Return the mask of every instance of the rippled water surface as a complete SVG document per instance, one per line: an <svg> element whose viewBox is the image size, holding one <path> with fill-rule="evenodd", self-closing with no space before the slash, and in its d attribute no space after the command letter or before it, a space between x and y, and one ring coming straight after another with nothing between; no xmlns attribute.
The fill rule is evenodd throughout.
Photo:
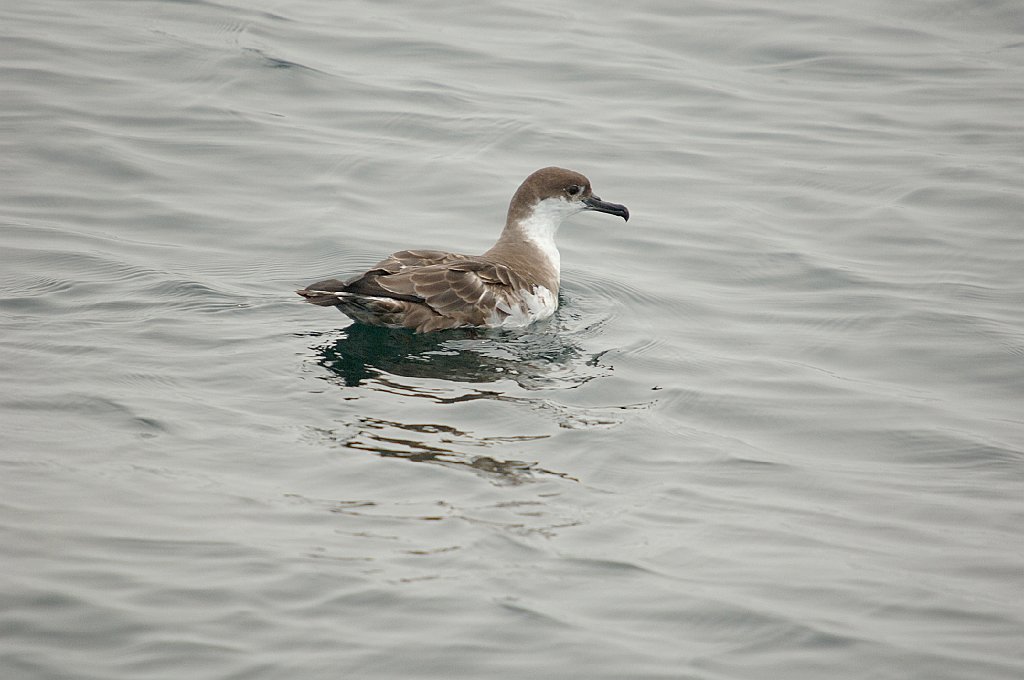
<svg viewBox="0 0 1024 680"><path fill-rule="evenodd" d="M312 678L1019 678L1024 676L1024 51L1024 15L1018 1L748 2L385 3L352 1L39 2L0 4L0 560L0 663L3 679ZM631 221L584 213L562 227L562 306L554 318L523 332L414 335L356 326L333 310L304 305L292 290L322 278L349 274L404 246L484 251L498 234L510 194L529 172L553 163L587 173L601 197L630 206Z"/></svg>

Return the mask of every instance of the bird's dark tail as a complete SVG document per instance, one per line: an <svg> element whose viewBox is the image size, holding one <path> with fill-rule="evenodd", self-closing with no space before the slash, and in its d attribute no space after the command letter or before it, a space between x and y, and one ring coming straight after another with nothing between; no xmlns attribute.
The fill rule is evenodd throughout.
<svg viewBox="0 0 1024 680"><path fill-rule="evenodd" d="M347 287L345 283L336 279L331 279L312 284L303 289L295 291L297 294L304 298L307 302L321 306L336 306L348 297Z"/></svg>

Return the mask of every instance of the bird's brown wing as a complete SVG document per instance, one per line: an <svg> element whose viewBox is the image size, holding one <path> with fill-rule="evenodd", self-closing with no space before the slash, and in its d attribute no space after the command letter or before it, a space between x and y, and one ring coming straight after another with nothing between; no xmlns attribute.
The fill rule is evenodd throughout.
<svg viewBox="0 0 1024 680"><path fill-rule="evenodd" d="M518 288L526 288L527 284L521 277L504 265L475 258L464 257L457 260L417 267L409 267L397 273L376 277L375 284L390 293L389 298L422 301L432 312L459 325L483 325L494 320L495 313L500 319L512 312L509 300L511 293Z"/></svg>
<svg viewBox="0 0 1024 680"><path fill-rule="evenodd" d="M515 290L532 288L524 279L506 266L476 257L430 250L408 250L394 253L363 273L345 281L334 279L319 282L297 292L309 302L324 306L336 306L350 316L366 323L413 328L420 332L467 326L480 326L498 322L515 311Z"/></svg>
<svg viewBox="0 0 1024 680"><path fill-rule="evenodd" d="M435 250L404 250L392 254L372 267L369 271L382 271L392 274L398 273L404 269L412 267L419 267L463 261L471 258L466 255Z"/></svg>
<svg viewBox="0 0 1024 680"><path fill-rule="evenodd" d="M425 267L464 260L469 256L432 250L406 250L393 253L364 272L342 282L335 280L320 283L329 283L342 286L338 289L357 295L386 297L414 302L423 301L414 293L402 294L380 285L379 280ZM313 284L309 288L323 289L320 284Z"/></svg>

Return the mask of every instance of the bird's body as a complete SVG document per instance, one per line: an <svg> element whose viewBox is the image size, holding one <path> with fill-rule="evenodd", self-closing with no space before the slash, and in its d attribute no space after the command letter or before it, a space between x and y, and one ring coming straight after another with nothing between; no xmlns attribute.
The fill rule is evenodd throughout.
<svg viewBox="0 0 1024 680"><path fill-rule="evenodd" d="M332 279L316 283L296 292L312 304L335 307L359 323L426 332L463 327L521 327L550 316L556 310L560 276L560 257L553 237L564 218L584 210L595 210L629 218L625 206L604 202L592 194L589 181L580 173L552 167L533 172L518 189L510 204L505 227L494 246L481 255L466 255L433 250L405 250L392 254L363 273L343 281Z"/></svg>

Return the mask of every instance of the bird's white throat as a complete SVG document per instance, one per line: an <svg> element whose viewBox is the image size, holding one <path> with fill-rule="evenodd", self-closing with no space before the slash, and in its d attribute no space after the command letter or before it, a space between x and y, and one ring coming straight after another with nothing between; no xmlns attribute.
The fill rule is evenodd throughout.
<svg viewBox="0 0 1024 680"><path fill-rule="evenodd" d="M555 236L557 231L564 219L585 209L583 205L577 201L571 202L561 198L547 198L538 202L527 216L518 221L517 228L522 237L540 250L549 262L556 273L560 272L560 255L555 242Z"/></svg>

